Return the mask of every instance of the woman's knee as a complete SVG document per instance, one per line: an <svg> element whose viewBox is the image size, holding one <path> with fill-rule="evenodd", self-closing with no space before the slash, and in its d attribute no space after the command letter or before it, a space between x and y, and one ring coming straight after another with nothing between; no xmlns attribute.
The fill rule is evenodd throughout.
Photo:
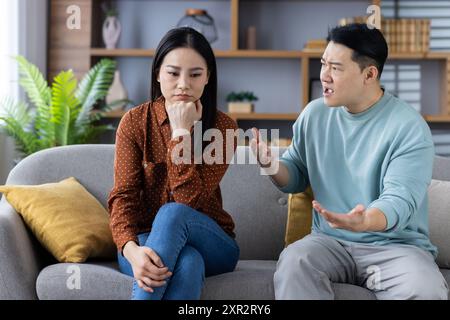
<svg viewBox="0 0 450 320"><path fill-rule="evenodd" d="M184 226L189 216L192 209L188 206L180 203L172 202L163 205L157 213L153 223L153 227L156 224L162 224L166 226Z"/></svg>

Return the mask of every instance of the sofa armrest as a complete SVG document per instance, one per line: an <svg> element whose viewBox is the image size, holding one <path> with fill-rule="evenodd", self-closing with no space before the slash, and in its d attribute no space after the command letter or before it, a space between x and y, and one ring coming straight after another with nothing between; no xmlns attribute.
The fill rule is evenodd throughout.
<svg viewBox="0 0 450 320"><path fill-rule="evenodd" d="M41 266L38 254L39 249L36 245L36 241L32 237L19 214L15 211L4 198L0 202L0 299L37 299L36 290L36 280Z"/></svg>

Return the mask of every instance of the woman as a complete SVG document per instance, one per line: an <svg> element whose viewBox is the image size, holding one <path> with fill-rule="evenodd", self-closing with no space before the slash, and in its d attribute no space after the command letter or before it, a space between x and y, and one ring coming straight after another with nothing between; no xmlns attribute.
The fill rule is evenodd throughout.
<svg viewBox="0 0 450 320"><path fill-rule="evenodd" d="M229 162L225 160L210 164L200 163L196 161L175 161L178 155L192 160L195 147L205 148L201 140L193 139L193 126L201 124L203 133L212 127L221 131L223 139L223 148L230 144L233 154L236 147L235 138L231 143L225 139L227 129L237 130L236 122L217 109L217 81L215 57L209 44L203 35L191 28L178 28L169 31L158 45L152 65L151 100L127 112L122 119L117 131L116 144L114 185L108 201L113 237L118 249L118 259L121 272L134 277L132 299L200 299L204 277L233 271L239 258L239 249L234 239L234 223L230 215L223 210L219 183L225 173ZM179 144L186 146L186 141L194 147L177 152ZM224 150L221 154L230 154Z"/></svg>

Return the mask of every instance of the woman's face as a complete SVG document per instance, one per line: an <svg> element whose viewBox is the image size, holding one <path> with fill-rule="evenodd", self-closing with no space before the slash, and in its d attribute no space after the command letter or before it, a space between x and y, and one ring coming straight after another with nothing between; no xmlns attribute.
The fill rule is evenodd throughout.
<svg viewBox="0 0 450 320"><path fill-rule="evenodd" d="M157 79L160 84L161 91L167 103L171 104L178 101L193 102L197 101L202 96L204 88L208 81L209 76L206 62L202 56L193 49L189 48L178 48L171 51L164 57Z"/></svg>

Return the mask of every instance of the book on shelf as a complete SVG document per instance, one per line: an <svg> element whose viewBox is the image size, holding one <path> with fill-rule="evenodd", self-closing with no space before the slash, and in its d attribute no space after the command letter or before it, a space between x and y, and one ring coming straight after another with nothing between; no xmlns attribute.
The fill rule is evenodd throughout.
<svg viewBox="0 0 450 320"><path fill-rule="evenodd" d="M327 45L327 43L326 39L310 39L312 40L308 40L304 48L304 51L316 52L318 51L323 52L325 49Z"/></svg>
<svg viewBox="0 0 450 320"><path fill-rule="evenodd" d="M382 31L387 41L390 52L394 53L398 52L403 53L423 53L429 51L430 25L430 19L382 19Z"/></svg>
<svg viewBox="0 0 450 320"><path fill-rule="evenodd" d="M397 19L392 19L382 18L381 23L381 30L387 42L390 53L423 53L429 51L430 33L430 26L431 24L430 19L407 19L403 18ZM340 25L345 25L351 23L365 23L367 17L355 17L351 18L344 18L339 21Z"/></svg>

